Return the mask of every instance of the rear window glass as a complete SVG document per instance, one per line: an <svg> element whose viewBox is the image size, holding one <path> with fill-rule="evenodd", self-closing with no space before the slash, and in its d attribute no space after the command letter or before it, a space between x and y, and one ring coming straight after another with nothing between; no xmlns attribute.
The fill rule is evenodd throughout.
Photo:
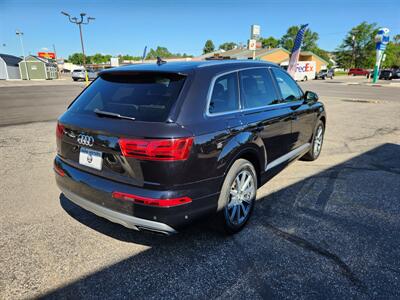
<svg viewBox="0 0 400 300"><path fill-rule="evenodd" d="M126 73L124 74L104 74L90 85L78 98L70 108L70 111L83 114L93 114L96 109L121 115L134 118L139 121L162 122L166 120L169 114L171 108L176 101L185 80L185 76L177 74L161 73Z"/></svg>

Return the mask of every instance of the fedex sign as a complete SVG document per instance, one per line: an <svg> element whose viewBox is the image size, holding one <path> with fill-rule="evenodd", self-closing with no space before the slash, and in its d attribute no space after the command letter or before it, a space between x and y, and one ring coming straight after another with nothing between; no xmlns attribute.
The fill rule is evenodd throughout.
<svg viewBox="0 0 400 300"><path fill-rule="evenodd" d="M296 66L295 72L294 75L294 79L298 81L310 80L315 78L316 72L316 62L314 61L299 61Z"/></svg>
<svg viewBox="0 0 400 300"><path fill-rule="evenodd" d="M296 67L296 72L313 72L315 67L315 64L312 64L308 62L304 64L302 64L298 63Z"/></svg>

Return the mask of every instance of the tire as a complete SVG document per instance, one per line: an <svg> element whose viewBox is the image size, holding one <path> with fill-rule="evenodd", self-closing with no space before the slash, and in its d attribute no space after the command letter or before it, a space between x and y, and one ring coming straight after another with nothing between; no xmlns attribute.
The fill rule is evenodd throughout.
<svg viewBox="0 0 400 300"><path fill-rule="evenodd" d="M304 160L308 161L312 161L316 160L319 156L321 152L322 148L325 130L325 128L324 124L320 119L318 122L312 138L311 148L310 148L309 152L305 154L302 158Z"/></svg>
<svg viewBox="0 0 400 300"><path fill-rule="evenodd" d="M233 164L229 170L225 178L218 201L218 210L216 218L218 230L222 230L226 234L233 234L238 232L243 229L250 217L254 208L257 189L257 178L254 166L248 161L244 159L238 159ZM246 188L242 191L241 189L241 185ZM239 197L234 196L239 191ZM248 181L247 185L244 184Z"/></svg>
<svg viewBox="0 0 400 300"><path fill-rule="evenodd" d="M77 81L78 79L77 78L73 78L73 81Z"/></svg>

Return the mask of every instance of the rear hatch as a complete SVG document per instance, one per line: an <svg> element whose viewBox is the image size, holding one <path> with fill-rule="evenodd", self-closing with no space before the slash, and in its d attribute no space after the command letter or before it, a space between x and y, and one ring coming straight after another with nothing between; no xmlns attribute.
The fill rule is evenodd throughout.
<svg viewBox="0 0 400 300"><path fill-rule="evenodd" d="M154 188L162 189L176 184L183 183L184 179L179 176L190 163L190 155L193 140L191 132L171 120L170 115L172 109L178 100L186 78L183 74L152 72L112 72L102 74L74 101L66 113L61 116L57 128L57 149L59 157L72 166L90 173L116 181L138 186L150 185Z"/></svg>

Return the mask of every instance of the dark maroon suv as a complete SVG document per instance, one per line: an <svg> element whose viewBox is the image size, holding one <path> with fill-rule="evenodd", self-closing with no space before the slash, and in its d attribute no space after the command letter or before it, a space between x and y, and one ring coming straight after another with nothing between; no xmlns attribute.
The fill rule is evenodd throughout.
<svg viewBox="0 0 400 300"><path fill-rule="evenodd" d="M59 119L57 127L57 155L54 162L57 183L66 198L87 210L112 221L137 230L148 230L169 234L174 233L181 227L198 218L214 215L228 233L238 232L245 225L254 209L257 189L291 162L302 157L308 160L315 160L320 154L325 130L326 118L324 107L314 92L304 92L290 76L276 65L264 62L244 61L209 61L197 62L146 64L111 69L101 72L98 78L75 99L64 114Z"/></svg>

